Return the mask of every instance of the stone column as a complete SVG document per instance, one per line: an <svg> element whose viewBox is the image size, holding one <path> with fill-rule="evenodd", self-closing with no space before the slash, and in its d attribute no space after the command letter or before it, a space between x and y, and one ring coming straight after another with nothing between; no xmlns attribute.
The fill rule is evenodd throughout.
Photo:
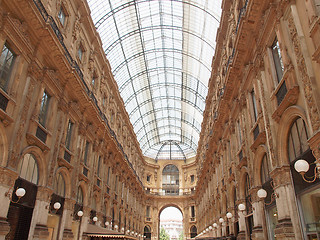
<svg viewBox="0 0 320 240"><path fill-rule="evenodd" d="M83 207L83 213L84 213L82 217L81 218L79 230L79 240L84 240L88 237L84 234L82 233L86 232L90 216L90 211L91 209L87 207Z"/></svg>
<svg viewBox="0 0 320 240"><path fill-rule="evenodd" d="M237 239L242 240L246 239L246 228L245 217L245 213L246 209L245 211L241 212L243 211L238 211L239 230L239 232L237 238ZM242 203L243 204L245 204L245 200L243 199L239 199L241 200L237 201L237 206Z"/></svg>
<svg viewBox="0 0 320 240"><path fill-rule="evenodd" d="M264 233L263 231L263 227L264 209L264 201L262 200L258 200L260 201L253 202L252 205L254 209L253 214L253 220L254 224L252 232L252 238L253 240L257 239L265 239ZM256 195L256 192L255 193Z"/></svg>
<svg viewBox="0 0 320 240"><path fill-rule="evenodd" d="M65 199L64 206L64 208L61 220L59 235L59 239L72 240L73 240L73 236L74 238L71 228L72 230L73 211L75 200L71 199Z"/></svg>
<svg viewBox="0 0 320 240"><path fill-rule="evenodd" d="M47 226L48 212L48 211L50 204L50 198L52 194L52 190L47 187L41 186L39 186L38 189L35 205L31 222L29 234L29 239L40 240L47 240L49 234Z"/></svg>
<svg viewBox="0 0 320 240"><path fill-rule="evenodd" d="M9 210L11 195L15 193L13 193L13 189L15 182L18 177L18 174L12 170L8 169L9 168L0 167L0 204L0 235L0 240L4 240L6 235L8 234L10 230L10 226L7 220L8 208Z"/></svg>
<svg viewBox="0 0 320 240"><path fill-rule="evenodd" d="M299 218L297 214L293 219L290 215L294 214L293 209L296 209L295 202L296 202L295 195L293 187L291 183L291 177L290 166L289 165L278 168L271 172L271 176L274 180L274 186L275 192L278 196L276 199L277 210L278 214L278 223L275 229L275 235L277 240L287 239L302 239L302 236L295 237L295 232L293 228L293 223L292 220L296 221L294 224L297 228L296 235L299 231L298 227L301 225L297 222Z"/></svg>

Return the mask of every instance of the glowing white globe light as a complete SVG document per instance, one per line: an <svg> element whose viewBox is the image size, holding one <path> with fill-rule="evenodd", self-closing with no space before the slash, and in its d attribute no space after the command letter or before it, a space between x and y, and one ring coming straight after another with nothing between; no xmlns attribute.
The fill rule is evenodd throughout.
<svg viewBox="0 0 320 240"><path fill-rule="evenodd" d="M121 231L124 232L124 227L123 228L122 226Z"/></svg>
<svg viewBox="0 0 320 240"><path fill-rule="evenodd" d="M259 189L257 193L258 197L262 199L266 198L267 194L267 192L263 189Z"/></svg>
<svg viewBox="0 0 320 240"><path fill-rule="evenodd" d="M211 226L209 226L209 230L212 230L214 228Z"/></svg>
<svg viewBox="0 0 320 240"><path fill-rule="evenodd" d="M24 188L18 188L15 193L17 193L15 194L19 197L23 197L25 195L26 191Z"/></svg>
<svg viewBox="0 0 320 240"><path fill-rule="evenodd" d="M206 232L210 231L209 230L209 228L206 228Z"/></svg>
<svg viewBox="0 0 320 240"><path fill-rule="evenodd" d="M219 222L222 223L224 222L224 219L223 218L219 218Z"/></svg>
<svg viewBox="0 0 320 240"><path fill-rule="evenodd" d="M56 210L60 209L61 205L59 202L55 202L53 206L54 209Z"/></svg>
<svg viewBox="0 0 320 240"><path fill-rule="evenodd" d="M93 217L93 221L95 222L99 219L96 217L97 216Z"/></svg>
<svg viewBox="0 0 320 240"><path fill-rule="evenodd" d="M233 217L232 213L228 212L226 215L227 218L230 219Z"/></svg>
<svg viewBox="0 0 320 240"><path fill-rule="evenodd" d="M80 217L84 216L83 215L83 211L79 210L81 211L78 211L77 215Z"/></svg>
<svg viewBox="0 0 320 240"><path fill-rule="evenodd" d="M241 203L241 204L238 205L238 209L241 211L243 211L247 208L246 207L245 205Z"/></svg>
<svg viewBox="0 0 320 240"><path fill-rule="evenodd" d="M107 222L106 220L105 225L108 226L109 224L108 220Z"/></svg>
<svg viewBox="0 0 320 240"><path fill-rule="evenodd" d="M118 225L114 225L116 226L113 228L118 229Z"/></svg>
<svg viewBox="0 0 320 240"><path fill-rule="evenodd" d="M297 161L296 161L294 165L295 170L300 173L304 173L308 171L309 169L309 163L306 161L302 159L301 159Z"/></svg>
<svg viewBox="0 0 320 240"><path fill-rule="evenodd" d="M217 228L218 224L217 223L213 223L213 227L216 228Z"/></svg>

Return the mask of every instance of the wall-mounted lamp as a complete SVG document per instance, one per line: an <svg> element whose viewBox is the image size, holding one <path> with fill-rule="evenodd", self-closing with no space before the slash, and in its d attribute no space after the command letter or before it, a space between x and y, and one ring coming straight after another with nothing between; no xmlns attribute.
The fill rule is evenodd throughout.
<svg viewBox="0 0 320 240"><path fill-rule="evenodd" d="M213 228L212 226L209 226L209 227L210 232Z"/></svg>
<svg viewBox="0 0 320 240"><path fill-rule="evenodd" d="M231 219L233 216L233 214L229 212L226 214L227 219Z"/></svg>
<svg viewBox="0 0 320 240"><path fill-rule="evenodd" d="M124 232L124 227L122 227L121 230L121 232Z"/></svg>
<svg viewBox="0 0 320 240"><path fill-rule="evenodd" d="M14 203L18 203L21 198L26 194L26 190L23 188L18 188L15 192L15 193L18 198L18 200L17 201L13 201L12 198L12 193L13 195L12 188L10 188L5 194L6 197L9 197L9 200Z"/></svg>
<svg viewBox="0 0 320 240"><path fill-rule="evenodd" d="M77 212L78 217L82 217L83 215L83 210L82 212L81 210Z"/></svg>
<svg viewBox="0 0 320 240"><path fill-rule="evenodd" d="M218 225L217 223L213 223L213 225L212 225L215 229L216 227L217 229Z"/></svg>
<svg viewBox="0 0 320 240"><path fill-rule="evenodd" d="M130 230L125 231L128 233L126 234L130 234Z"/></svg>
<svg viewBox="0 0 320 240"><path fill-rule="evenodd" d="M92 220L95 222L99 221L98 220L98 219L95 215L95 218L94 216Z"/></svg>
<svg viewBox="0 0 320 240"><path fill-rule="evenodd" d="M119 225L115 225L114 227L117 232L118 226Z"/></svg>
<svg viewBox="0 0 320 240"><path fill-rule="evenodd" d="M267 191L261 188L261 190L260 188L257 192L258 197L263 200L267 197ZM272 204L275 199L279 197L279 195L273 191L271 195L271 201L268 203L264 203L267 205L268 205ZM273 189L273 185L271 181L271 186Z"/></svg>
<svg viewBox="0 0 320 240"><path fill-rule="evenodd" d="M224 219L223 218L219 218L219 221L222 225L224 223Z"/></svg>
<svg viewBox="0 0 320 240"><path fill-rule="evenodd" d="M246 209L246 206L245 205L241 203L241 204L238 205L238 209L242 212Z"/></svg>
<svg viewBox="0 0 320 240"><path fill-rule="evenodd" d="M316 164L316 167L314 169L314 176L310 177L313 179L311 180L306 179L305 173L308 172L309 168L310 167L308 162L306 160L302 159L299 160L297 160L294 165L295 170L302 176L303 180L309 183L313 183L317 178L320 178L320 164L313 163L311 164Z"/></svg>

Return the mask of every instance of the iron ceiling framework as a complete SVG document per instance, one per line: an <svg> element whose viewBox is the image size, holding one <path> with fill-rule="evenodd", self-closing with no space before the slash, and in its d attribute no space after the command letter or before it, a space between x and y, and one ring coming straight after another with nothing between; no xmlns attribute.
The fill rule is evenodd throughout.
<svg viewBox="0 0 320 240"><path fill-rule="evenodd" d="M221 11L221 0L97 0L88 0L92 18L96 28L100 35L105 53L109 61L122 98L144 155L156 159L186 159L195 156L199 138L204 109L212 58L214 54L216 34L218 28Z"/></svg>

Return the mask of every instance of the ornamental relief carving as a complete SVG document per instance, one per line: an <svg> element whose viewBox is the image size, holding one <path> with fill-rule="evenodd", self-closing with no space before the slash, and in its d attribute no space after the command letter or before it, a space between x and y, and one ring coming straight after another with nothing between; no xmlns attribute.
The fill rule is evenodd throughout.
<svg viewBox="0 0 320 240"><path fill-rule="evenodd" d="M294 52L296 56L298 69L300 74L300 77L304 87L303 87L305 94L307 105L309 109L310 117L312 126L315 131L319 129L320 125L320 121L318 109L317 109L314 98L313 97L313 91L309 76L308 77L307 69L304 57L302 53L300 40L297 32L292 14L290 14L288 18L288 23L289 31L294 47Z"/></svg>

